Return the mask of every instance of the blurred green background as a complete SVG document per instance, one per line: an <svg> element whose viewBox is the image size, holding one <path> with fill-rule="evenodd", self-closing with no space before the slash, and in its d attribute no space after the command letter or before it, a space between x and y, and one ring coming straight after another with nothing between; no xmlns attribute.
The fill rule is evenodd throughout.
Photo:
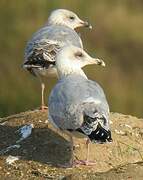
<svg viewBox="0 0 143 180"><path fill-rule="evenodd" d="M61 8L65 8L73 11L78 14L81 19L88 19L93 26L93 30L84 29L80 29L80 31L84 44L85 49L92 55L103 59L106 63L106 68L94 66L86 68L86 72L90 78L96 80L101 84L105 91L109 102L111 111L120 112L127 114L137 115L139 117L143 117L143 0L91 0L87 1L83 0L31 0L24 1L20 0L1 0L0 3L0 117L35 108L40 106L40 96L41 94L39 82L37 79L21 68L23 60L24 49L27 41L35 31L44 25L50 12L54 9ZM51 88L57 80L52 80L47 85L47 97Z"/></svg>

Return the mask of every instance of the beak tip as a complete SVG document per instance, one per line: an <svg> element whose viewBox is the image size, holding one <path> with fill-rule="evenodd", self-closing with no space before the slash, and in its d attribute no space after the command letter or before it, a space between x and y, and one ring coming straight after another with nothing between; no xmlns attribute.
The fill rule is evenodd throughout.
<svg viewBox="0 0 143 180"><path fill-rule="evenodd" d="M102 62L101 64L104 68L106 66L105 62Z"/></svg>
<svg viewBox="0 0 143 180"><path fill-rule="evenodd" d="M87 21L84 21L83 24L84 26L90 28L88 29L92 29L92 25Z"/></svg>
<svg viewBox="0 0 143 180"><path fill-rule="evenodd" d="M104 61L100 59L96 59L98 60L97 64L102 66L105 67L106 65Z"/></svg>
<svg viewBox="0 0 143 180"><path fill-rule="evenodd" d="M92 25L89 25L89 29L92 30Z"/></svg>

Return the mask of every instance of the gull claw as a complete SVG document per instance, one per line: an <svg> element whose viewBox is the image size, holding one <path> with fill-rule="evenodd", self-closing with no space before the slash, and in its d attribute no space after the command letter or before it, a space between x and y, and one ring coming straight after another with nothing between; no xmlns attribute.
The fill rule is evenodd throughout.
<svg viewBox="0 0 143 180"><path fill-rule="evenodd" d="M74 166L81 165L88 166L92 166L96 165L96 162L95 161L81 160L75 160L73 163Z"/></svg>
<svg viewBox="0 0 143 180"><path fill-rule="evenodd" d="M44 105L43 104L40 108L41 111L43 112L47 111L48 107Z"/></svg>

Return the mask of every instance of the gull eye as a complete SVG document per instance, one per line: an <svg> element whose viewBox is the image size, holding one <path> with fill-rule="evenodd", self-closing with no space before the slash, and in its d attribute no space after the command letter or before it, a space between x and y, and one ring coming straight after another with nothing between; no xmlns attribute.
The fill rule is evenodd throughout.
<svg viewBox="0 0 143 180"><path fill-rule="evenodd" d="M76 18L73 16L68 17L72 20L74 20Z"/></svg>
<svg viewBox="0 0 143 180"><path fill-rule="evenodd" d="M84 56L82 52L76 52L75 55L76 57L80 57L80 58Z"/></svg>

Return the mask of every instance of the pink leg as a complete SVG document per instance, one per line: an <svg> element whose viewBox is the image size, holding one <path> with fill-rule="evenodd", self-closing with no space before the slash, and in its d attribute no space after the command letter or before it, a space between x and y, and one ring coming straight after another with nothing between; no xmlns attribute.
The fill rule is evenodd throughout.
<svg viewBox="0 0 143 180"><path fill-rule="evenodd" d="M93 166L97 163L94 161L89 161L89 147L90 141L88 138L86 141L86 150L87 148L86 160L79 160L76 156L76 161L74 162L76 166L77 165L82 165L89 166Z"/></svg>
<svg viewBox="0 0 143 180"><path fill-rule="evenodd" d="M49 107L45 106L44 99L44 95L45 85L42 81L41 84L41 91L42 89L41 98L41 108L39 108L43 111L47 110L48 108Z"/></svg>
<svg viewBox="0 0 143 180"><path fill-rule="evenodd" d="M74 145L73 147L73 140L72 135L68 135L70 136L71 148L71 158L70 163L65 164L63 165L59 164L60 167L66 168L70 168L74 166L75 167L79 165L92 166L93 166L97 163L94 161L90 161L88 160L89 154L89 145L90 141L91 140L87 139L86 144L87 152L86 156L86 160L79 160L75 155L74 157L73 149ZM74 159L75 156L75 161Z"/></svg>

